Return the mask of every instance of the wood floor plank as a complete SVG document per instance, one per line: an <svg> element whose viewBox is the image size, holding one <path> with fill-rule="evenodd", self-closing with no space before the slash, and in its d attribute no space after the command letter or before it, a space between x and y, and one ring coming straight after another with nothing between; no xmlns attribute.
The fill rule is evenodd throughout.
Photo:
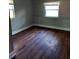
<svg viewBox="0 0 79 59"><path fill-rule="evenodd" d="M24 31L17 34L13 36L14 44L14 49L16 52L16 59L70 59L70 32L58 30L53 29L49 29L40 27L33 27L31 28L27 29L29 30L24 30Z"/></svg>

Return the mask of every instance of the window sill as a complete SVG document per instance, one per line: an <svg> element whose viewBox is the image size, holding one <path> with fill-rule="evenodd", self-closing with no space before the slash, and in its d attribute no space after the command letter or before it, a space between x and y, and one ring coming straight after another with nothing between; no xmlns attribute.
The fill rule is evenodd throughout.
<svg viewBox="0 0 79 59"><path fill-rule="evenodd" d="M47 16L43 16L46 18L59 18L59 16L57 17Z"/></svg>

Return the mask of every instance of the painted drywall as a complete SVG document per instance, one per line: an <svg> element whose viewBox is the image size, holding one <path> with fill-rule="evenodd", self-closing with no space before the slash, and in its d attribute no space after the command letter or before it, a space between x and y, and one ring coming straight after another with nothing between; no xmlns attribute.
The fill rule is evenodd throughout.
<svg viewBox="0 0 79 59"><path fill-rule="evenodd" d="M64 16L69 17L70 15L70 0L60 0L60 8L59 13L60 11L59 15L61 16Z"/></svg>
<svg viewBox="0 0 79 59"><path fill-rule="evenodd" d="M70 13L69 15L70 10L69 6L70 6L69 2L71 1L67 0L60 0L60 4L59 13L59 17L58 18L54 18L50 17L52 18L48 17L45 17L45 13L44 4L46 2L50 2L57 1L59 0L34 0L32 1L33 7L33 17L34 15L33 19L33 23L36 24L45 25L50 26L54 27L52 26L57 27L65 28L69 29L70 27Z"/></svg>
<svg viewBox="0 0 79 59"><path fill-rule="evenodd" d="M15 18L11 20L12 28L12 33L15 31L17 31L21 29L31 25L32 23L32 7L31 3L32 5L31 0L14 0L15 14Z"/></svg>
<svg viewBox="0 0 79 59"><path fill-rule="evenodd" d="M14 0L15 12L15 17L12 21L11 19L12 29L12 34L13 32L17 32L17 31L27 27L33 24L47 25L48 26L60 27L69 29L70 27L70 6L69 8L70 4L70 1L68 0L60 0L60 4L59 17L58 18L54 18L50 17L52 18L48 17L45 17L45 13L44 4L46 2L50 2L57 1L59 0Z"/></svg>

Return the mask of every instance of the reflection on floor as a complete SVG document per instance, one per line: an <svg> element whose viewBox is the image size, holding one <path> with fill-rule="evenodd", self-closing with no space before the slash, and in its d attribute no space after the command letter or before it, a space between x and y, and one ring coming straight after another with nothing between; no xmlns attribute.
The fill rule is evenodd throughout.
<svg viewBox="0 0 79 59"><path fill-rule="evenodd" d="M69 58L70 54L70 46L69 48L70 44L70 33L66 31L57 30L53 29L49 29L40 27L33 27L29 28L29 29L19 33L13 36L14 44L14 49L16 52L16 59L71 59Z"/></svg>

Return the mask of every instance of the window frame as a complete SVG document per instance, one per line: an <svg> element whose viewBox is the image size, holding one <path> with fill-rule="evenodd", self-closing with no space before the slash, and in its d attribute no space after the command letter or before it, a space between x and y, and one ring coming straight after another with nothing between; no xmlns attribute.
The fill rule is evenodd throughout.
<svg viewBox="0 0 79 59"><path fill-rule="evenodd" d="M58 18L59 16L59 10L60 2L58 1L56 2L48 2L44 3L45 13L45 17L47 17ZM53 12L57 10L58 14L57 12L57 16L55 15L48 15L50 16L46 15L46 11L48 10L55 10ZM46 6L53 6L51 7L57 6L59 8L57 9L50 9L52 8L46 9Z"/></svg>
<svg viewBox="0 0 79 59"><path fill-rule="evenodd" d="M15 14L14 5L14 1L13 0L9 0L9 11L10 19L14 19L15 18ZM11 15L11 11L13 15L12 17ZM10 9L11 4L12 6Z"/></svg>

